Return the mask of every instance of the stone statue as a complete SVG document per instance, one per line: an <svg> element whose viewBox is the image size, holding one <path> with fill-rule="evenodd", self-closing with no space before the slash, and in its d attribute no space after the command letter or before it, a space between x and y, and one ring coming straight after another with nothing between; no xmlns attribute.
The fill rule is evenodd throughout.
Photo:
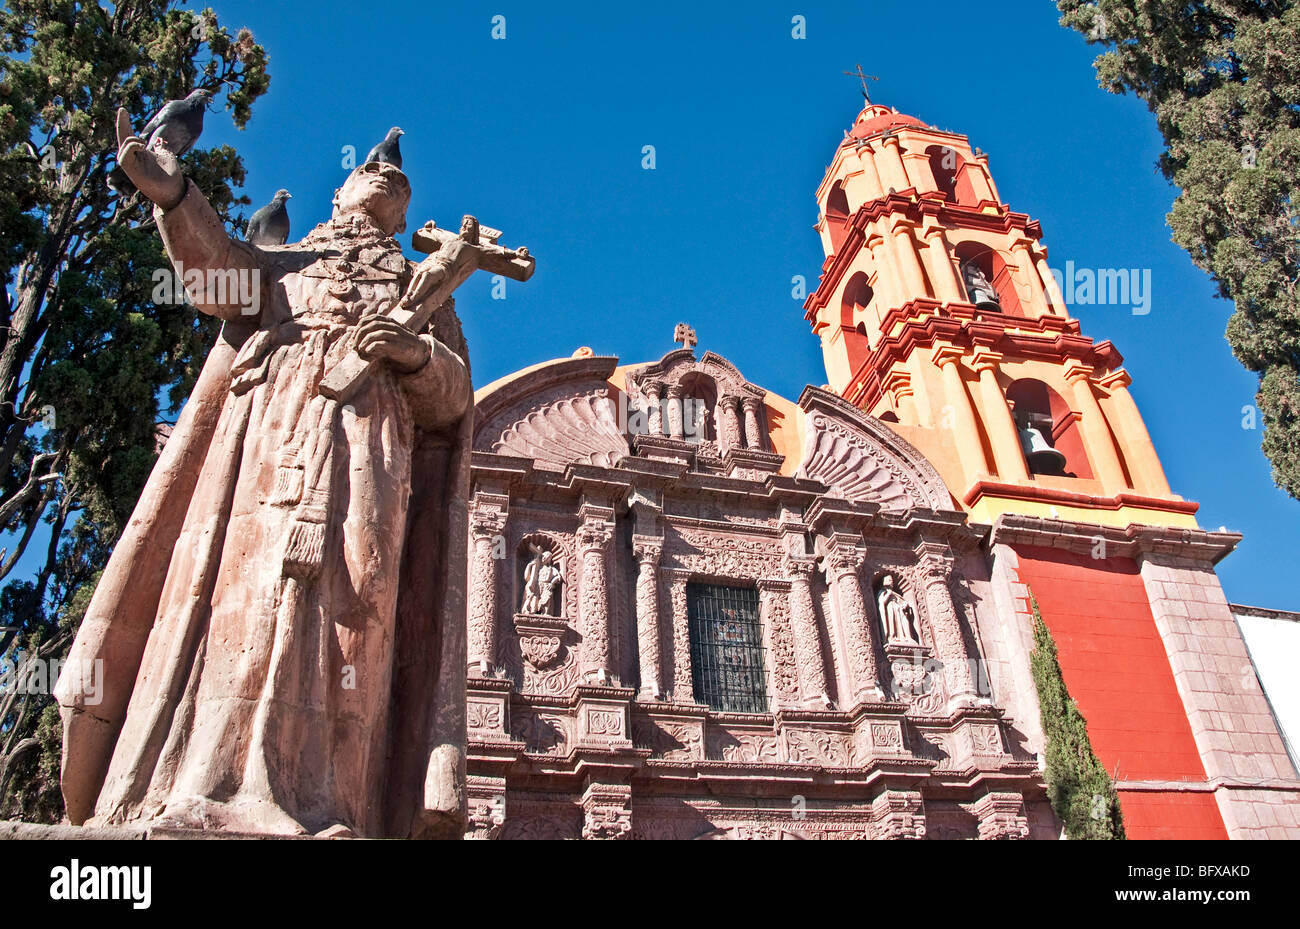
<svg viewBox="0 0 1300 929"><path fill-rule="evenodd" d="M563 581L563 559L556 559L553 552L534 543L530 543L529 548L534 555L525 569L524 580L525 593L520 613L532 615L555 616L554 601L554 591Z"/></svg>
<svg viewBox="0 0 1300 929"><path fill-rule="evenodd" d="M410 181L394 164L372 163L356 168L335 195L333 217L295 245L259 247L229 238L213 210L164 143L147 147L118 113L119 165L150 202L168 255L189 286L194 269L213 280L250 275L258 301L236 306L224 288L190 284L190 297L202 312L223 319L223 328L94 594L70 655L72 668L103 658L103 699L90 706L90 682L66 673L56 689L64 724L62 786L70 822L103 825L129 822L256 833L458 838L464 831L466 509L473 401L466 349L449 295L481 262L478 242L447 244L418 265L406 259L393 235L404 228Z"/></svg>
<svg viewBox="0 0 1300 929"><path fill-rule="evenodd" d="M877 599L878 610L887 644L920 645L919 638L916 632L914 610L897 589L893 575L886 574L882 579Z"/></svg>
<svg viewBox="0 0 1300 929"><path fill-rule="evenodd" d="M970 260L962 264L962 273L963 281L967 291L969 302L977 306L988 306L994 309L1001 309L1000 299L985 273L976 261Z"/></svg>

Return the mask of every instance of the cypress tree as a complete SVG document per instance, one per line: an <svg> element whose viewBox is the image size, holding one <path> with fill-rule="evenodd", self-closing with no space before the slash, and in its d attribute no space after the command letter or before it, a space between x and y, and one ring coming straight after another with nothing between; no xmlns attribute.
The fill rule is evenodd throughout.
<svg viewBox="0 0 1300 929"><path fill-rule="evenodd" d="M1031 655L1031 670L1038 694L1045 744L1047 790L1052 807L1064 824L1067 836L1073 839L1125 839L1125 834L1118 799L1113 783L1091 746L1085 721L1068 691L1059 665L1055 641L1042 619L1037 601L1031 596L1035 648Z"/></svg>
<svg viewBox="0 0 1300 929"><path fill-rule="evenodd" d="M1283 0L1057 0L1063 22L1106 50L1095 62L1101 87L1118 94L1132 92L1147 102L1167 147L1159 162L1163 174L1181 190L1168 217L1174 239L1217 284L1220 295L1236 304L1225 334L1239 362L1261 377L1256 402L1264 423L1263 450L1273 465L1273 478L1281 488L1300 500L1300 212L1300 5Z"/></svg>

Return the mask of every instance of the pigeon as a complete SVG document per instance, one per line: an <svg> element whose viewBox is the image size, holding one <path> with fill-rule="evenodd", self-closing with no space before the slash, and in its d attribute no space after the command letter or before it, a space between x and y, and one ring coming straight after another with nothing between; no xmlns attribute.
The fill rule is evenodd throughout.
<svg viewBox="0 0 1300 929"><path fill-rule="evenodd" d="M388 132L384 139L371 150L364 163L378 162L391 164L400 170L402 166L402 158L399 146L399 138L404 134L403 130L397 127L393 127Z"/></svg>
<svg viewBox="0 0 1300 929"><path fill-rule="evenodd" d="M138 135L145 140L147 147L152 147L155 141L161 141L172 154L179 158L189 151L201 135L206 108L215 95L213 91L205 89L197 89L182 100L170 100L152 117ZM114 167L108 174L108 185L121 196L126 197L135 194L135 188L120 165Z"/></svg>
<svg viewBox="0 0 1300 929"><path fill-rule="evenodd" d="M288 239L290 228L290 221L287 211L285 201L291 198L291 194L285 189L281 189L276 192L271 202L255 211L248 222L245 237L246 241L255 246L275 246L284 245Z"/></svg>
<svg viewBox="0 0 1300 929"><path fill-rule="evenodd" d="M146 140L147 146L152 147L156 141L162 141L173 155L180 158L190 150L201 135L206 107L214 97L214 92L206 89L196 89L183 100L169 101L146 125L139 135Z"/></svg>

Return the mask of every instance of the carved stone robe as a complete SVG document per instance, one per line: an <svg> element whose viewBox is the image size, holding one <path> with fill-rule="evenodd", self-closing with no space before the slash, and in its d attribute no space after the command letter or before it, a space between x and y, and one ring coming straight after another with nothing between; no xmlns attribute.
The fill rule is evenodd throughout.
<svg viewBox="0 0 1300 929"><path fill-rule="evenodd" d="M230 239L193 184L177 208L155 213L171 259L186 272L224 269L256 275L261 305L252 315L211 279L191 298L226 323L91 602L57 693L65 723L63 785L70 821L104 824L138 821L264 833L313 833L340 825L361 836L456 836L463 829L466 504L472 393L459 325L449 300L423 336L433 355L420 371L401 376L384 363L344 406L319 395L318 382L353 346L358 321L397 302L413 270L396 243L360 215L335 218L295 245L259 249ZM88 685L76 671L104 658L103 702L87 704Z"/></svg>

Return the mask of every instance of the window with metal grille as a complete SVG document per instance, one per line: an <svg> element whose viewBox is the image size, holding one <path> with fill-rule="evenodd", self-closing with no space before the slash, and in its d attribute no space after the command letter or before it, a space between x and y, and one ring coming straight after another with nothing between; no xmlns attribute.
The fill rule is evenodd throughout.
<svg viewBox="0 0 1300 929"><path fill-rule="evenodd" d="M746 713L762 713L768 711L757 590L705 584L690 584L687 591L693 678L695 700L719 711Z"/></svg>

